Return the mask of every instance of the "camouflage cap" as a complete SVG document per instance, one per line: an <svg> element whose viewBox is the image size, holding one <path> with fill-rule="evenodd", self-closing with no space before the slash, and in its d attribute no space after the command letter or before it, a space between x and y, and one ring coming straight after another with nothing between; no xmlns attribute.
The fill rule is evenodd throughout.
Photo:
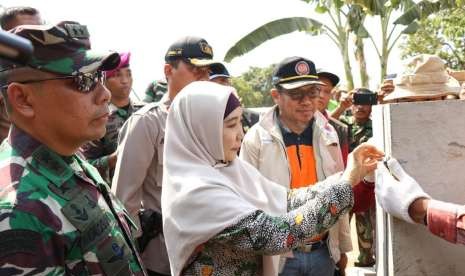
<svg viewBox="0 0 465 276"><path fill-rule="evenodd" d="M79 73L87 73L99 70L105 71L113 69L118 66L120 59L119 55L114 52L101 53L90 50L90 42L87 27L76 22L66 21L53 25L21 25L9 31L26 39L30 40L34 47L34 52L32 57L26 65L39 70L66 75L76 75ZM0 70L7 70L11 68L11 63L5 63L0 61Z"/></svg>

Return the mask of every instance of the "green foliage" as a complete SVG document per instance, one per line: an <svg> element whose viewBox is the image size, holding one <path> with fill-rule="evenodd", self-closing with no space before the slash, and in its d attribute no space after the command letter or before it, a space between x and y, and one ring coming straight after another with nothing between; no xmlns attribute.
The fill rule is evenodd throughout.
<svg viewBox="0 0 465 276"><path fill-rule="evenodd" d="M450 9L441 11L434 15L420 21L418 30L415 34L407 36L402 42L400 46L402 53L402 58L407 58L421 53L438 55L445 60L450 68L457 70L465 70L465 45L465 16L465 7L460 8Z"/></svg>
<svg viewBox="0 0 465 276"><path fill-rule="evenodd" d="M368 32L364 26L364 22L366 15L363 11L361 7L357 5L352 5L349 10L347 17L348 23L350 27L350 31L360 38L366 38L370 37Z"/></svg>
<svg viewBox="0 0 465 276"><path fill-rule="evenodd" d="M416 3L411 0L404 0L405 2L403 8L403 15L396 19L395 24L409 25L415 20L420 20L425 18L429 16L442 10L449 9L454 9L460 7L460 0L456 1L457 0L423 0Z"/></svg>
<svg viewBox="0 0 465 276"><path fill-rule="evenodd" d="M295 31L304 31L310 34L316 35L322 32L322 24L319 22L310 18L300 17L292 17L290 18L284 18L273 21L259 27L238 41L234 46L229 49L224 58L225 62L229 62L234 58L242 55L252 50L267 41L278 36L291 33Z"/></svg>
<svg viewBox="0 0 465 276"><path fill-rule="evenodd" d="M353 4L362 6L364 8L364 12L365 12L372 15L379 15L383 16L385 15L386 5L391 1L385 0L346 0L345 2L349 4Z"/></svg>
<svg viewBox="0 0 465 276"><path fill-rule="evenodd" d="M265 68L255 67L250 67L248 71L242 74L241 76L232 78L232 84L238 92L238 93L242 100L243 105L246 107L256 107L271 106L274 104L272 99L270 95L270 91L272 87L272 83L271 78L273 70L276 65L271 65Z"/></svg>

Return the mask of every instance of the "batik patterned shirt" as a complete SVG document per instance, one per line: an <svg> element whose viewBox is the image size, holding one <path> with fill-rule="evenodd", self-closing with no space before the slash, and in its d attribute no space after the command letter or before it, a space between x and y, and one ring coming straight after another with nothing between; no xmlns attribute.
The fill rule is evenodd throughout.
<svg viewBox="0 0 465 276"><path fill-rule="evenodd" d="M248 275L252 276L262 275L262 255L279 255L303 245L307 239L318 235L326 231L336 222L338 218L352 208L353 202L352 188L350 184L331 178L324 182L310 187L291 190L288 194L288 213L281 216L271 216L260 210L254 212L242 218L235 224L230 226L197 248L186 265L182 275L199 275L203 276L224 275ZM325 182L327 181L336 182L331 184Z"/></svg>

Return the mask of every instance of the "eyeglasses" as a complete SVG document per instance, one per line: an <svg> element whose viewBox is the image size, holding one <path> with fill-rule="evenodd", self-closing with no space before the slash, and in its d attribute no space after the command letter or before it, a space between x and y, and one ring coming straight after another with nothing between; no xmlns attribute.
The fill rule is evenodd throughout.
<svg viewBox="0 0 465 276"><path fill-rule="evenodd" d="M72 79L74 84L79 92L84 93L89 93L95 89L98 83L104 84L106 77L105 72L101 71L97 71L92 73L80 73L74 76L64 76L52 78L42 79L37 80L17 81L17 83L27 84L40 82L53 80ZM7 89L8 85L2 87L2 89Z"/></svg>
<svg viewBox="0 0 465 276"><path fill-rule="evenodd" d="M306 87L302 87L294 89L285 90L285 89L278 91L281 93L285 94L290 97L291 100L296 101L302 101L305 97L309 97L310 99L314 99L318 97L319 97L321 91L321 87L317 85L311 85L313 86Z"/></svg>

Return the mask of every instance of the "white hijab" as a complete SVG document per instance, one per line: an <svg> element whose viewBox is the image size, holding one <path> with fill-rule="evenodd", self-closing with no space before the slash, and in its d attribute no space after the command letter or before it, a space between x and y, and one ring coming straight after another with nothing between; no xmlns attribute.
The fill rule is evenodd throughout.
<svg viewBox="0 0 465 276"><path fill-rule="evenodd" d="M242 218L257 210L262 210L271 215L280 215L286 212L287 193L284 188L268 180L249 164L236 158L232 163L224 164L219 161L224 159L223 146L223 118L228 98L235 88L204 81L190 83L177 95L171 106L167 121L165 138L163 190L162 195L163 225L165 239L170 262L172 275L178 276L196 247L206 242L226 228L235 224ZM277 275L277 258L264 257L264 275Z"/></svg>

